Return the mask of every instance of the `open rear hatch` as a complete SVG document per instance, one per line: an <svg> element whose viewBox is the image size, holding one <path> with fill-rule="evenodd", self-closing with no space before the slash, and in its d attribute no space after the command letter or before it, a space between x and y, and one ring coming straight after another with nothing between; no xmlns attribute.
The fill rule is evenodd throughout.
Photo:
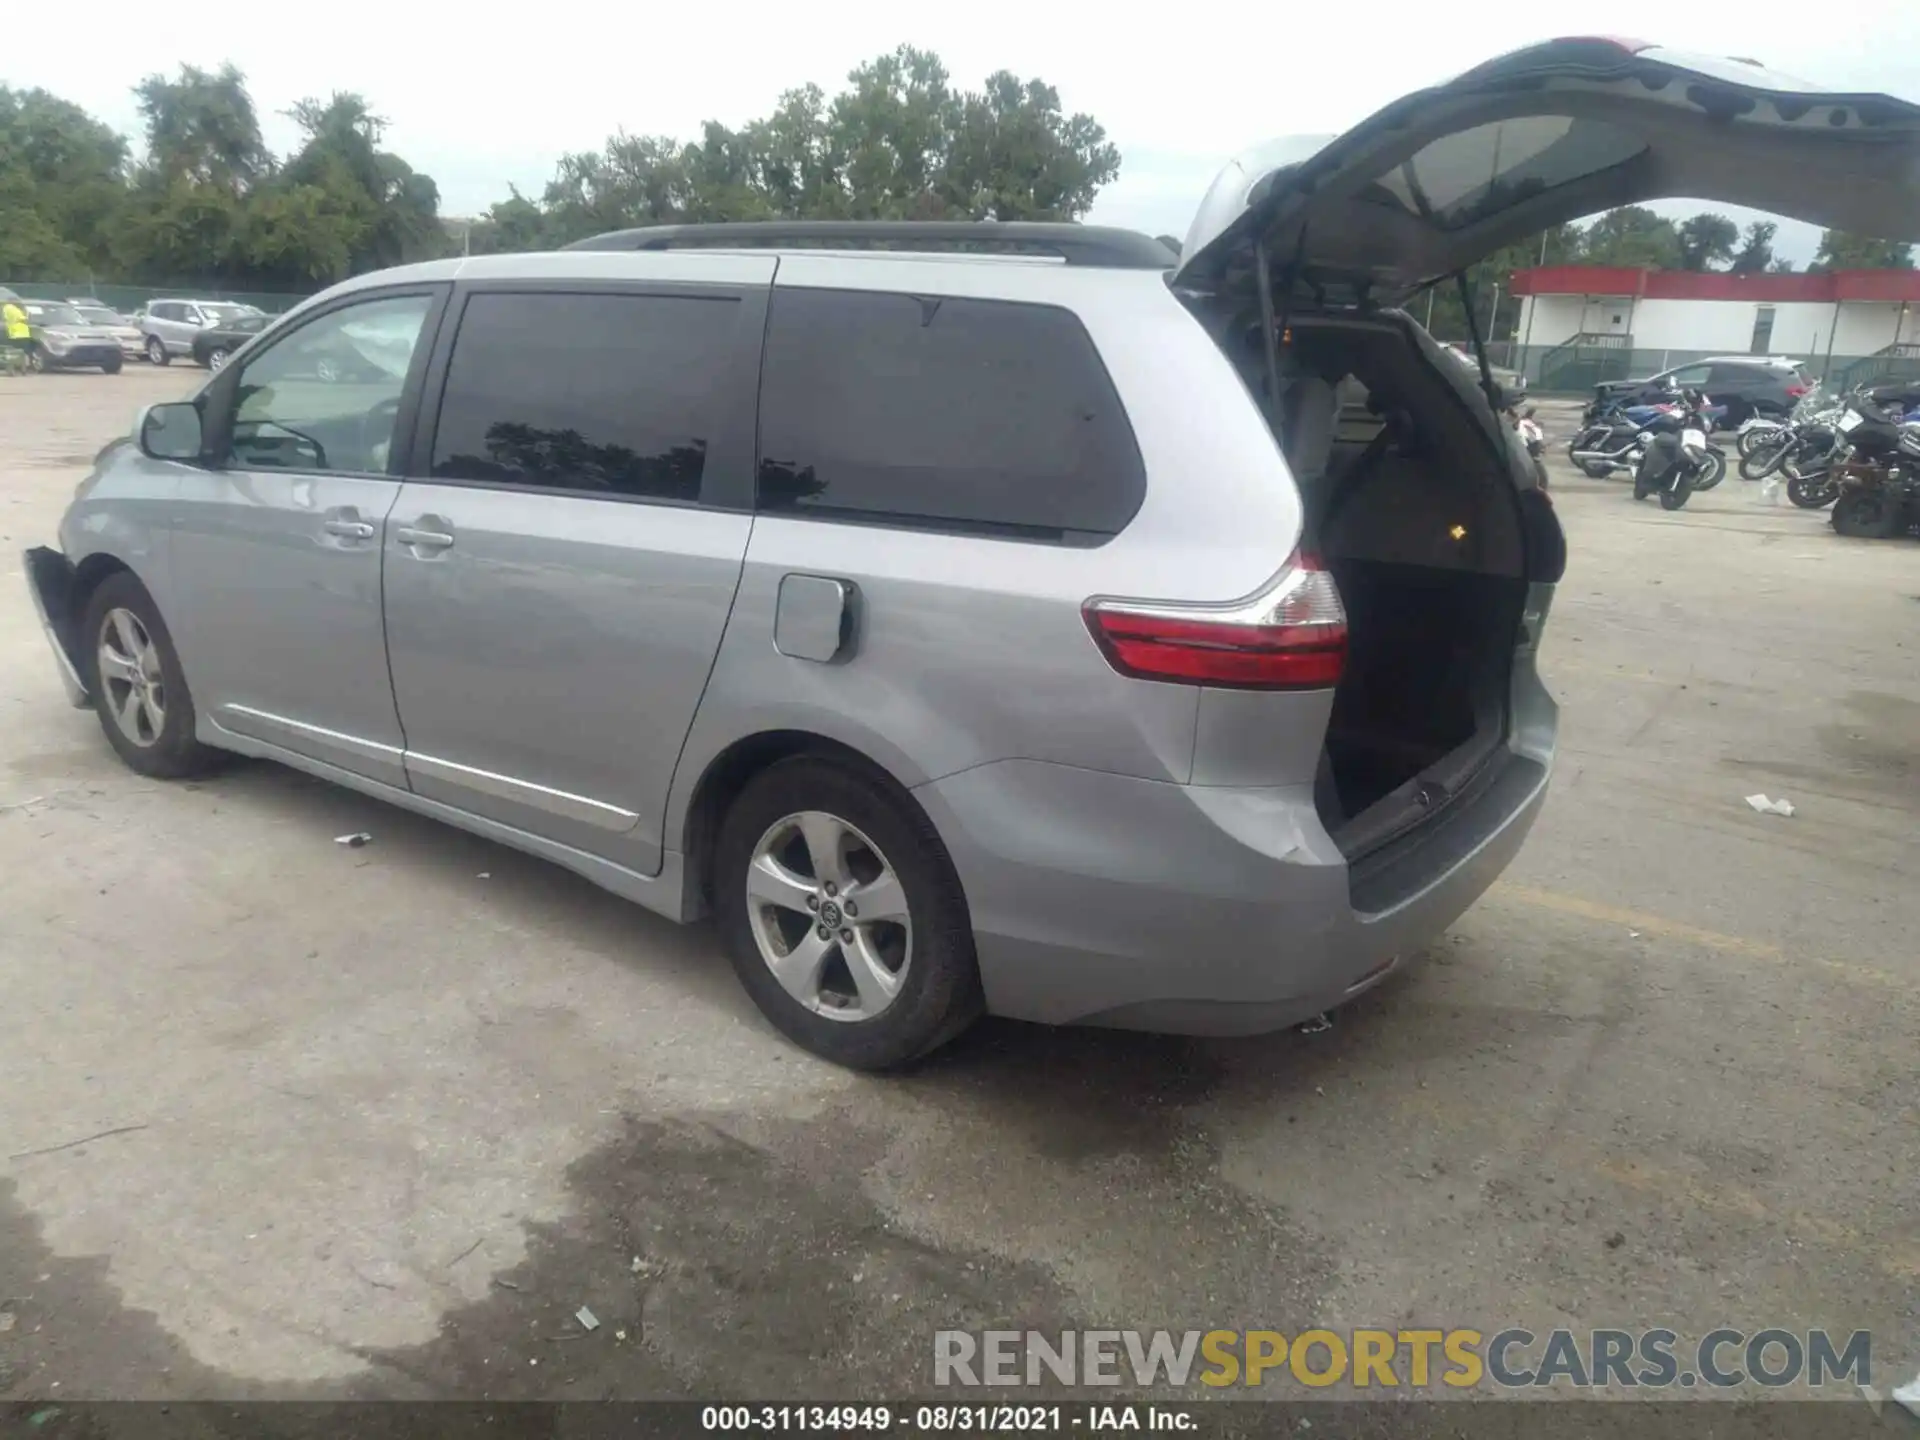
<svg viewBox="0 0 1920 1440"><path fill-rule="evenodd" d="M1564 539L1523 455L1470 378L1409 320L1376 315L1511 243L1612 206L1682 196L1758 208L1867 235L1920 235L1920 106L1885 96L1833 92L1738 61L1688 55L1623 39L1573 38L1529 46L1393 103L1342 136L1276 139L1245 154L1217 177L1191 227L1172 284L1200 312L1211 312L1230 351L1264 327L1271 423L1288 440L1281 357L1290 317L1302 338L1318 324L1400 328L1408 360L1431 376L1393 375L1392 357L1378 350L1374 369L1415 410L1419 436L1354 469L1336 458L1326 476L1333 507L1357 475L1372 493L1351 497L1347 539L1314 534L1348 610L1349 662L1336 693L1320 787L1323 819L1349 858L1386 851L1465 797L1494 784L1512 732L1516 657L1530 656L1564 560ZM1492 478L1475 488L1466 471Z"/></svg>
<svg viewBox="0 0 1920 1440"><path fill-rule="evenodd" d="M1686 54L1625 39L1575 38L1550 41L1504 55L1441 85L1409 94L1338 137L1290 137L1255 148L1221 172L1194 218L1174 278L1175 286L1212 289L1250 275L1257 248L1304 280L1390 305L1526 236L1612 207L1669 196L1743 205L1861 234L1901 238L1920 234L1920 105L1883 95L1834 92L1739 61Z"/></svg>

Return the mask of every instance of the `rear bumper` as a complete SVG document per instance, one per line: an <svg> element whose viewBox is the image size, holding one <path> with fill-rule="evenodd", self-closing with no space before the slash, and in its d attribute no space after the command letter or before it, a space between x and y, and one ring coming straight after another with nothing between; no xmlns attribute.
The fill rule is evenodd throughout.
<svg viewBox="0 0 1920 1440"><path fill-rule="evenodd" d="M76 659L75 636L70 604L74 574L71 564L59 551L44 547L36 547L23 552L23 564L28 588L39 622L57 661L62 683L70 703L76 708L89 708L91 700Z"/></svg>
<svg viewBox="0 0 1920 1440"><path fill-rule="evenodd" d="M1011 1018L1205 1035L1256 1034L1278 1029L1356 997L1401 968L1479 898L1516 855L1544 801L1550 770L1536 760L1509 752L1485 782L1451 806L1444 820L1354 874L1322 829L1309 788L1249 789L1183 786L1030 761L1000 761L922 787L916 791L947 843L969 900L988 1010Z"/></svg>

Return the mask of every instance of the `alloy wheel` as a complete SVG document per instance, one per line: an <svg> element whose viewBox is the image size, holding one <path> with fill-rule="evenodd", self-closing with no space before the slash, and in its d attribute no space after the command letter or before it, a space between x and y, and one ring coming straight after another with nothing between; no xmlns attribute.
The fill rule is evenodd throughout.
<svg viewBox="0 0 1920 1440"><path fill-rule="evenodd" d="M843 819L823 811L803 811L777 820L754 846L745 884L751 930L761 957L784 990L808 1011L836 1021L865 1021L886 1011L900 995L914 951L906 890L886 857L868 837Z"/></svg>
<svg viewBox="0 0 1920 1440"><path fill-rule="evenodd" d="M102 691L101 701L123 737L137 746L148 749L157 743L165 727L166 688L158 647L137 615L124 607L109 611L101 627L98 648L98 668Z"/></svg>

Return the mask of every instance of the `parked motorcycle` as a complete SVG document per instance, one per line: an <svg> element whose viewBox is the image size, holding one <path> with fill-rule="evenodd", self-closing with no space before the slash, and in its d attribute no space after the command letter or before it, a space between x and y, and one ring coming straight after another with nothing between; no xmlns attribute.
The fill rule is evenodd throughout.
<svg viewBox="0 0 1920 1440"><path fill-rule="evenodd" d="M1649 436L1634 475L1634 500L1657 494L1662 508L1670 511L1682 509L1696 489L1710 488L1725 475L1725 455L1709 444L1710 406L1698 391L1687 391L1680 406L1657 418L1647 427Z"/></svg>
<svg viewBox="0 0 1920 1440"><path fill-rule="evenodd" d="M1840 425L1845 437L1845 453L1833 469L1836 497L1830 523L1838 534L1860 538L1883 538L1905 532L1920 519L1920 421L1911 422L1898 410L1876 404L1869 396L1854 396Z"/></svg>
<svg viewBox="0 0 1920 1440"><path fill-rule="evenodd" d="M1509 422L1524 445L1531 460L1537 486L1543 490L1548 488L1549 480L1544 461L1545 442L1543 429L1536 420L1536 407L1528 406L1523 412L1511 406L1507 411Z"/></svg>
<svg viewBox="0 0 1920 1440"><path fill-rule="evenodd" d="M1588 407L1581 430L1569 444L1569 458L1579 471L1597 480L1621 472L1631 474L1637 470L1652 434L1648 426L1675 412L1677 400L1673 403L1636 407L1596 403Z"/></svg>

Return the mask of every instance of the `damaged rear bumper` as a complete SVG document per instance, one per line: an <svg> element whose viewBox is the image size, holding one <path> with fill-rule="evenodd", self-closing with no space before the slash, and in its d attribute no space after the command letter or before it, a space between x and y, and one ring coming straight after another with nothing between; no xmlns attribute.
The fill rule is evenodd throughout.
<svg viewBox="0 0 1920 1440"><path fill-rule="evenodd" d="M88 708L92 702L77 662L76 636L70 601L74 577L73 565L59 551L45 547L36 547L24 551L23 559L28 588L42 628L54 653L69 701L75 708Z"/></svg>

